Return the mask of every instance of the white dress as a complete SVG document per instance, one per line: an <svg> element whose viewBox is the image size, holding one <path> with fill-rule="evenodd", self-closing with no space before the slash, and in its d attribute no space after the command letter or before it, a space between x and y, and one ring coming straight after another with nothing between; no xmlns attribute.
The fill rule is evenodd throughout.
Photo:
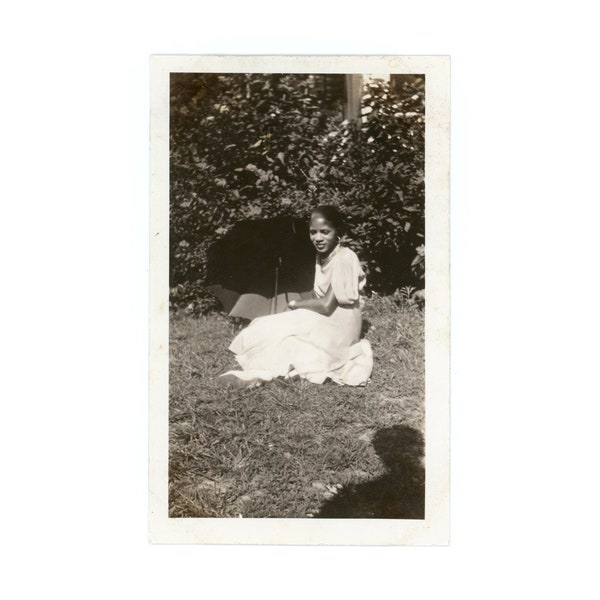
<svg viewBox="0 0 600 600"><path fill-rule="evenodd" d="M284 377L299 376L315 383L322 383L328 378L339 384L354 385L364 385L370 377L373 364L371 347L368 341L360 338L362 322L361 311L362 300L361 293L365 285L365 277L356 254L348 248L337 246L323 266L317 256L314 286L315 297L323 297L332 286L338 305L329 317L307 309L298 309L254 319L249 326L237 335L229 347L247 376L254 374L256 378L264 381L280 376Z"/></svg>

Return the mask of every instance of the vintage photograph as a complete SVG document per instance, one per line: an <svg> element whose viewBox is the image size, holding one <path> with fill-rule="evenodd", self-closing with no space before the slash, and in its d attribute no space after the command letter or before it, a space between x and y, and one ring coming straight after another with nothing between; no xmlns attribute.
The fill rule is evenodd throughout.
<svg viewBox="0 0 600 600"><path fill-rule="evenodd" d="M428 111L436 108L428 99L428 72L394 72L391 68L364 72L179 70L174 63L161 79L168 89L168 174L161 193L168 191L168 203L160 208L168 223L153 235L162 237L162 277L168 276L168 303L162 302L168 375L167 403L160 426L167 436L164 478L167 522L271 519L336 520L387 520L425 524L429 474L427 426L436 415L426 400L426 325L430 289L441 283L427 267L430 238L425 211L434 206L426 180Z"/></svg>

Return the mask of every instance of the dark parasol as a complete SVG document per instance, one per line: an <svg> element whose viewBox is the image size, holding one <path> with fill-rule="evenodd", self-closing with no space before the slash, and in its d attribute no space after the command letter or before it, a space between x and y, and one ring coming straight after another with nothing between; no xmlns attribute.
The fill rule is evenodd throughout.
<svg viewBox="0 0 600 600"><path fill-rule="evenodd" d="M236 223L228 233L209 247L207 277L210 290L221 302L225 311L230 315L249 319L284 311L289 300L311 297L314 277L315 251L309 239L308 224L303 220L290 217L276 217L268 219L243 221Z"/></svg>

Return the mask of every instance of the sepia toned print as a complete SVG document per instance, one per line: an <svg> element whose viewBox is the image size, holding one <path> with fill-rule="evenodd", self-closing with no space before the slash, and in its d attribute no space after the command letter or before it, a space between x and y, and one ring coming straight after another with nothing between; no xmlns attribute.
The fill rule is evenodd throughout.
<svg viewBox="0 0 600 600"><path fill-rule="evenodd" d="M447 158L447 106L438 95L446 81L447 58L438 58L439 72L422 58L420 70L398 68L402 58L363 59L364 73L353 73L351 59L309 58L303 72L294 61L264 57L242 72L221 68L233 65L232 57L155 57L153 112L153 298L157 309L151 327L160 351L151 357L151 535L154 541L285 543L444 543L447 539L447 372L438 371L439 392L432 399L426 382L447 360L447 311L447 266L447 168L430 181ZM446 332L432 353L426 323ZM168 142L156 135L167 124ZM378 530L384 522L390 526L383 536ZM319 72L335 65L342 72ZM371 521L370 536L361 533Z"/></svg>

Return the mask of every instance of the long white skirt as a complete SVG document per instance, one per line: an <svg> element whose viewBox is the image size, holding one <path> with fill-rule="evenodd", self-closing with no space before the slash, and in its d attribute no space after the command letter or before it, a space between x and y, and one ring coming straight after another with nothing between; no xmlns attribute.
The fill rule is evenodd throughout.
<svg viewBox="0 0 600 600"><path fill-rule="evenodd" d="M238 362L245 372L256 372L256 376L263 380L279 377L299 376L315 383L322 383L328 378L337 383L355 386L365 384L371 375L373 362L371 346L367 340L360 340L361 324L361 311L359 307L338 306L332 315L327 317L305 308L257 318L234 338L229 348L236 356Z"/></svg>

